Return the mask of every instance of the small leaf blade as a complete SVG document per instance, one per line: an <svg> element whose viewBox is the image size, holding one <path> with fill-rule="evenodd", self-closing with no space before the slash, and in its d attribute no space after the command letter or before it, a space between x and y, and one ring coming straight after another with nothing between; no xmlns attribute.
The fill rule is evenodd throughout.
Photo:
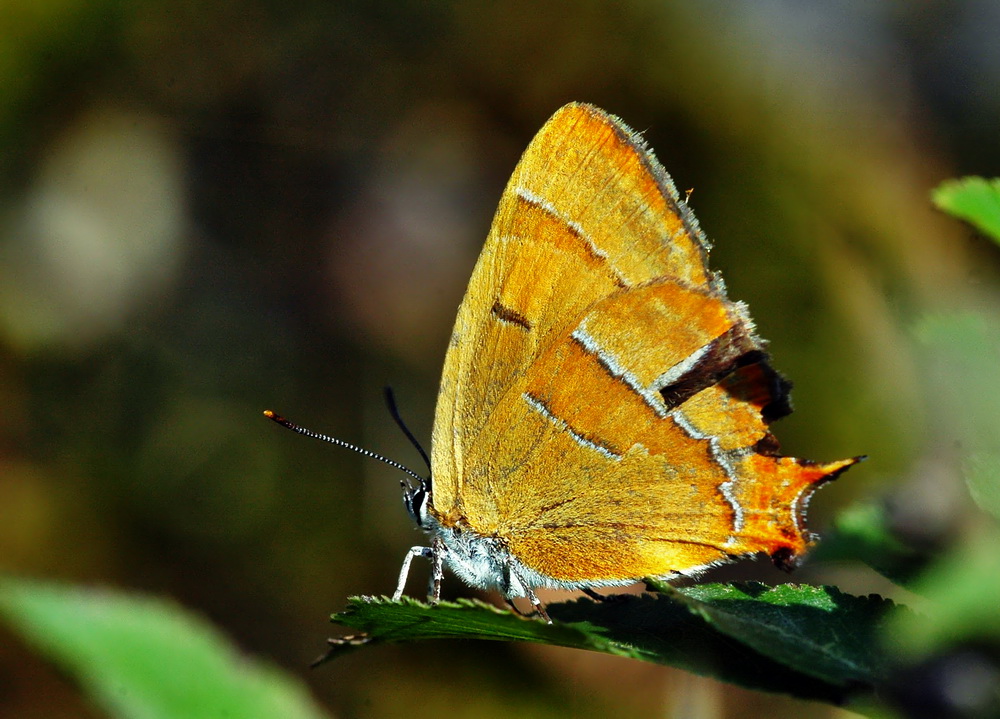
<svg viewBox="0 0 1000 719"><path fill-rule="evenodd" d="M1000 243L1000 178L965 177L960 179L948 180L942 183L932 192L932 199L938 207L952 215L967 221L996 241Z"/></svg>

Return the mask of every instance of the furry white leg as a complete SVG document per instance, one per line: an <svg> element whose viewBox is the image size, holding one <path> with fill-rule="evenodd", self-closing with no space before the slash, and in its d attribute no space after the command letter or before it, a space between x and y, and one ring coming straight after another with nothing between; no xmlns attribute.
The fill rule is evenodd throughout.
<svg viewBox="0 0 1000 719"><path fill-rule="evenodd" d="M392 599L396 601L400 600L403 594L411 563L414 557L421 557L431 559L435 558L435 551L430 547L415 546L410 549L405 557L400 573L397 587L393 595Z"/></svg>
<svg viewBox="0 0 1000 719"><path fill-rule="evenodd" d="M509 563L507 568L508 572L508 581L510 585L510 590L514 589L513 585L516 581L518 593L527 597L533 606L538 616L545 620L547 624L552 624L552 621L538 598L532 588L516 570L513 564ZM514 606L508 595L507 602L512 606Z"/></svg>

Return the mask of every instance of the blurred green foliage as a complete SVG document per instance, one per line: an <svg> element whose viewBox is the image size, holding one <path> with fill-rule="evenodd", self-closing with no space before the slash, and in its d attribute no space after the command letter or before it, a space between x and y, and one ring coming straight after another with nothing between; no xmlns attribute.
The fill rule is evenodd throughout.
<svg viewBox="0 0 1000 719"><path fill-rule="evenodd" d="M969 177L942 183L933 193L934 202L940 208L955 216L968 221L985 234L1000 242L1000 177L989 180L979 177Z"/></svg>
<svg viewBox="0 0 1000 719"><path fill-rule="evenodd" d="M166 601L114 592L0 577L0 613L39 649L78 679L93 699L115 717L151 719L215 719L219 717L309 719L320 719L325 715L315 706L304 686L247 657L239 655L215 630Z"/></svg>

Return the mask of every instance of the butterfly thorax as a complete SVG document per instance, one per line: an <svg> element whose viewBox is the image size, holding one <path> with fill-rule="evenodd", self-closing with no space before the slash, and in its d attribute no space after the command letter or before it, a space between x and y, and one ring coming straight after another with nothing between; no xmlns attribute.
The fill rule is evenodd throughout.
<svg viewBox="0 0 1000 719"><path fill-rule="evenodd" d="M512 582L509 568L513 560L504 542L500 538L483 536L473 530L456 526L447 527L440 524L433 517L429 517L430 526L425 528L432 536L440 539L446 549L443 559L446 566L469 585L482 589L499 590L507 596L522 596L526 593L516 580Z"/></svg>
<svg viewBox="0 0 1000 719"><path fill-rule="evenodd" d="M496 537L486 537L471 529L461 517L447 517L435 511L430 481L421 480L420 484L404 490L404 505L418 527L426 532L433 538L439 539L445 548L443 560L455 574L471 585L485 589L498 589L511 596L510 568L511 558L503 541ZM520 596L523 592L514 595Z"/></svg>

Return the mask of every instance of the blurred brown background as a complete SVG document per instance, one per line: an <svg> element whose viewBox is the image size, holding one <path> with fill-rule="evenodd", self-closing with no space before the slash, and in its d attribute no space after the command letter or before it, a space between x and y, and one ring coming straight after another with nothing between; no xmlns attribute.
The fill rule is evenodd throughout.
<svg viewBox="0 0 1000 719"><path fill-rule="evenodd" d="M170 595L218 624L247 651L266 656L309 682L319 700L342 717L598 717L638 711L658 717L837 716L837 710L754 694L666 669L566 650L470 643L378 648L309 672L329 630L326 619L350 594L391 592L404 551L419 539L401 505L396 471L281 430L260 416L264 408L423 469L381 405L381 387L390 383L414 432L428 442L438 376L454 313L505 182L526 142L556 108L571 99L596 103L643 131L715 243L712 266L723 271L733 298L747 301L779 369L795 381L796 413L775 428L788 454L827 460L866 452L872 458L812 501L811 526L821 532L838 509L854 499L906 490L955 523L963 503L948 454L955 441L921 372L910 324L923 314L996 302L998 265L989 243L930 208L929 189L948 176L998 173L999 6L992 2L852 3L628 2L211 2L16 0L3 4L0 45L0 570ZM5 632L0 635L0 716L97 716L67 682ZM854 566L812 565L796 576L862 593L892 590L874 574ZM775 577L753 563L731 576ZM447 596L472 594L452 579Z"/></svg>

